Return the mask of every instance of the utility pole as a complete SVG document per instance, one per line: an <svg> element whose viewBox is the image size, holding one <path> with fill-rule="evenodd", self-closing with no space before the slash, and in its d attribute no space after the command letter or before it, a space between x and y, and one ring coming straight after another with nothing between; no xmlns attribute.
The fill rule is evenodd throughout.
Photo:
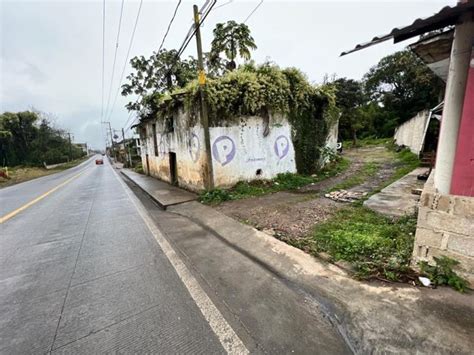
<svg viewBox="0 0 474 355"><path fill-rule="evenodd" d="M207 189L210 190L214 188L212 157L210 139L209 124L207 100L205 88L206 84L206 77L205 75L203 58L201 37L200 30L200 19L198 7L197 5L193 5L194 21L197 49L199 74L198 79L200 89L201 103L201 123L203 127L205 144L206 166L206 178L205 184Z"/></svg>
<svg viewBox="0 0 474 355"><path fill-rule="evenodd" d="M121 129L122 133L122 137L125 151L126 151L126 160L128 160L129 164L129 168L133 167L132 166L132 163L131 158L130 149L129 145L126 145L125 137L124 132L124 128Z"/></svg>
<svg viewBox="0 0 474 355"><path fill-rule="evenodd" d="M111 154L115 159L115 146L113 138L113 133L110 122L101 122L104 124L108 124L110 136L111 142L111 146L112 154Z"/></svg>
<svg viewBox="0 0 474 355"><path fill-rule="evenodd" d="M70 132L67 132L69 141L69 161L73 160L72 159L72 149L71 134Z"/></svg>

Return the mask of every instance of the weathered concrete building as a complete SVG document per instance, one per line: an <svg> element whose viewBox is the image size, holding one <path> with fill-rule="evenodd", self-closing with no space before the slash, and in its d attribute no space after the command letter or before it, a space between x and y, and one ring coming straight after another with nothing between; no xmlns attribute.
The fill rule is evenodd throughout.
<svg viewBox="0 0 474 355"><path fill-rule="evenodd" d="M465 0L459 2L456 6L444 8L432 16L424 19L418 19L408 26L395 28L387 35L375 37L371 42L359 45L349 53L392 38L398 42L432 31L442 29L448 26L454 26L454 30L433 36L428 40L423 40L415 51L430 68L447 83L444 98L444 104L439 135L435 167L423 190L419 211L413 256L414 266L420 260L433 261L433 257L444 255L454 258L460 262L459 270L474 286L474 138L474 42L474 0ZM420 145L416 141L415 150Z"/></svg>
<svg viewBox="0 0 474 355"><path fill-rule="evenodd" d="M240 181L250 181L256 179L272 179L280 173L296 173L295 152L292 140L292 128L287 118L280 114L275 114L265 118L257 116L242 116L234 118L222 125L209 128L212 163L213 181L215 187L229 187ZM190 118L183 105L175 109L168 119L164 120L153 119L145 120L139 125L142 159L144 170L147 174L168 182L194 191L206 189L206 157L204 129L198 118L193 125L189 125ZM329 131L325 144L335 151L337 142L337 121Z"/></svg>

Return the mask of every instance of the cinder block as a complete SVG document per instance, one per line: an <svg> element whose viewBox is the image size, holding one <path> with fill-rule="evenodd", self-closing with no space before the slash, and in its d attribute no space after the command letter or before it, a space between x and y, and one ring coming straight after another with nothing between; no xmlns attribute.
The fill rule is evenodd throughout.
<svg viewBox="0 0 474 355"><path fill-rule="evenodd" d="M470 217L474 224L474 197L453 197L453 213L456 215L468 217Z"/></svg>
<svg viewBox="0 0 474 355"><path fill-rule="evenodd" d="M448 250L453 251L457 253L471 257L474 257L474 236L466 236L455 234L451 234L448 241L447 248Z"/></svg>
<svg viewBox="0 0 474 355"><path fill-rule="evenodd" d="M433 200L434 197L432 193L424 192L423 192L421 197L420 200L420 207L426 207L431 208L431 207Z"/></svg>
<svg viewBox="0 0 474 355"><path fill-rule="evenodd" d="M428 212L432 210L431 209L427 207L424 207L420 206L418 210L418 214L417 219L419 225L420 221L426 221L427 215Z"/></svg>
<svg viewBox="0 0 474 355"><path fill-rule="evenodd" d="M448 250L441 250L433 247L430 251L429 256L432 261L432 257L437 257L446 256L458 261L460 263L456 269L461 271L474 277L474 258L469 256L464 255Z"/></svg>
<svg viewBox="0 0 474 355"><path fill-rule="evenodd" d="M450 213L452 203L451 198L451 196L447 195L440 195L438 200L437 207L436 209L439 211L446 212Z"/></svg>
<svg viewBox="0 0 474 355"><path fill-rule="evenodd" d="M457 215L448 214L448 213L440 211L432 211L427 212L425 219L418 219L418 226L423 228L430 229L437 231L441 231L452 232L460 234L469 236L474 234L474 224L472 219L467 218Z"/></svg>
<svg viewBox="0 0 474 355"><path fill-rule="evenodd" d="M415 238L415 244L418 245L433 247L441 248L443 238L443 234L442 232L438 232L431 229L427 229L418 227L416 231Z"/></svg>

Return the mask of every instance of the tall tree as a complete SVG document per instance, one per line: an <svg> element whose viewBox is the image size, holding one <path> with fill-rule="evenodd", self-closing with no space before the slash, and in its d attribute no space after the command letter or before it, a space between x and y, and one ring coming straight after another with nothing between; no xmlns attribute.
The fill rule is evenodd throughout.
<svg viewBox="0 0 474 355"><path fill-rule="evenodd" d="M394 127L412 117L421 110L433 107L438 103L443 84L424 63L409 50L403 50L382 58L376 66L372 67L365 76L366 89L371 98L383 106L384 110L391 113L395 117Z"/></svg>
<svg viewBox="0 0 474 355"><path fill-rule="evenodd" d="M130 62L134 72L127 76L128 82L122 86L122 95L126 96L134 94L144 97L156 94L160 95L171 91L177 87L182 87L197 76L197 64L195 59L191 57L188 59L181 60L177 55L177 51L163 49L158 53L154 52L148 59L143 56L132 58ZM126 106L130 110L141 110L144 106L139 102L131 102Z"/></svg>
<svg viewBox="0 0 474 355"><path fill-rule="evenodd" d="M357 145L358 131L368 124L368 119L362 108L366 101L362 84L356 80L344 78L340 78L333 82L337 90L336 93L336 105L341 109L341 116L339 122L339 128L341 139L352 139L354 144Z"/></svg>
<svg viewBox="0 0 474 355"><path fill-rule="evenodd" d="M250 51L257 49L254 39L251 35L249 27L243 23L238 24L234 21L229 21L226 23L218 23L213 31L214 37L211 47L211 62L219 57L223 52L229 61L227 65L228 70L232 70L236 68L235 59L239 56L248 61L251 57Z"/></svg>
<svg viewBox="0 0 474 355"><path fill-rule="evenodd" d="M67 161L71 151L73 159L78 158L83 155L82 150L74 145L70 148L68 139L66 139L64 132L59 129L53 127L47 119L41 118L39 114L35 112L26 111L16 113L6 112L0 115L0 164L9 166L20 165L41 165L45 162L49 164L61 163Z"/></svg>

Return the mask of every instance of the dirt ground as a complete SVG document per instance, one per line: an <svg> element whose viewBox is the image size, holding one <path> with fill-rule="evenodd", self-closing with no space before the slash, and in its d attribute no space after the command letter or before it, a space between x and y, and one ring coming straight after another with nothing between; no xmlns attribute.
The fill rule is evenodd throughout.
<svg viewBox="0 0 474 355"><path fill-rule="evenodd" d="M227 201L215 207L216 209L230 217L251 225L270 234L280 238L298 238L306 235L319 223L326 220L345 204L324 197L324 193L339 184L359 173L367 163L374 163L377 167L376 173L366 179L363 183L348 189L349 191L369 192L377 188L393 174L396 168L395 154L381 145L347 150L343 154L351 163L347 170L338 175L304 187L295 191L283 191L263 196L239 200Z"/></svg>

